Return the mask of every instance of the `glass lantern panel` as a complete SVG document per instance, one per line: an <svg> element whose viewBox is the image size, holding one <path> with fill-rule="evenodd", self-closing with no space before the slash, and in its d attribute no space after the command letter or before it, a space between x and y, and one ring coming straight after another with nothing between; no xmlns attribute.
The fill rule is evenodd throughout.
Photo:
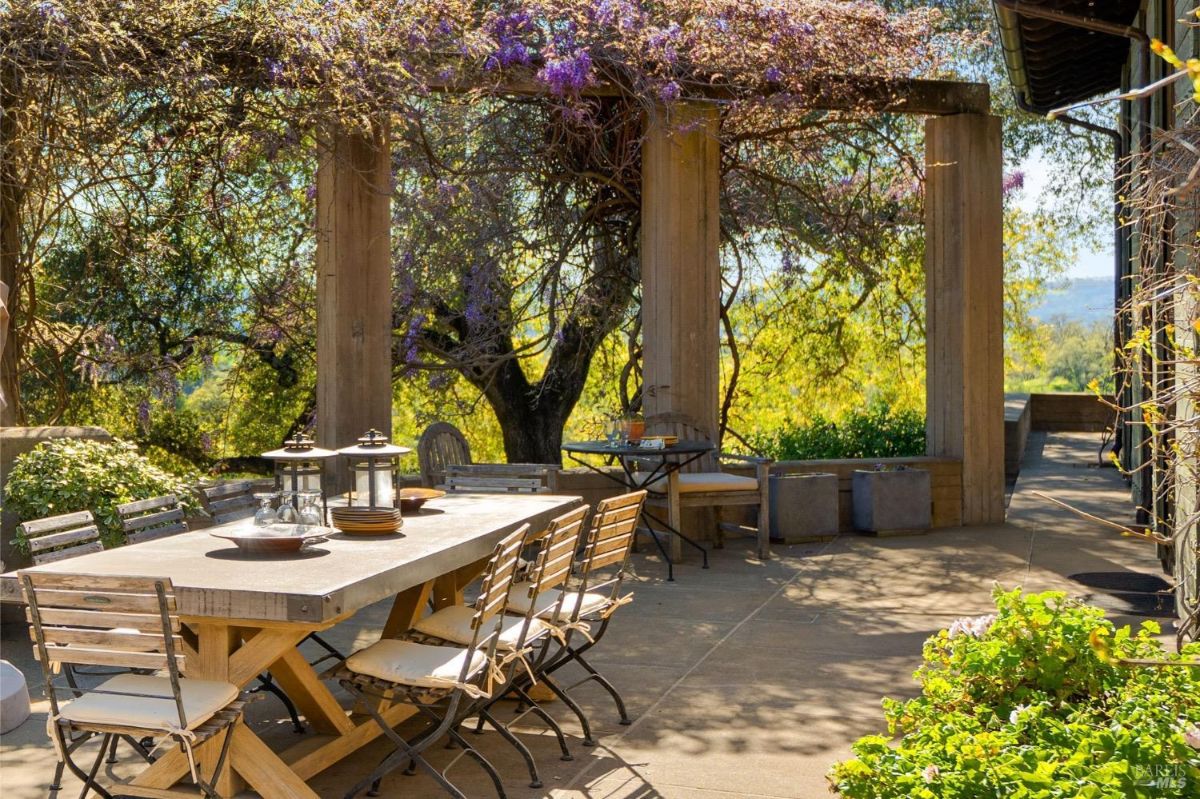
<svg viewBox="0 0 1200 799"><path fill-rule="evenodd" d="M375 496L374 507L394 507L394 495L392 481L392 468L388 465L376 465L374 472ZM366 463L355 468L355 495L353 504L364 507L371 506L370 483L372 472L368 470Z"/></svg>

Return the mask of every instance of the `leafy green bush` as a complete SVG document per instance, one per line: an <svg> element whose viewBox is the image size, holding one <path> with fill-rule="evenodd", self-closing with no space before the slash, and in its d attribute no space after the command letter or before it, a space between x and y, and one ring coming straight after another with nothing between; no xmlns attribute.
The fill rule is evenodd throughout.
<svg viewBox="0 0 1200 799"><path fill-rule="evenodd" d="M925 421L922 415L913 411L893 411L885 405L848 413L836 422L818 414L808 424L782 428L753 437L751 443L756 451L777 460L909 457L925 454Z"/></svg>
<svg viewBox="0 0 1200 799"><path fill-rule="evenodd" d="M954 799L1004 797L1027 799L1157 799L1200 796L1200 668L1180 666L1156 667L1123 664L1122 659L1197 660L1200 645L1190 645L1178 656L1165 654L1157 639L1158 625L1147 620L1136 634L1127 627L1116 630L1100 610L1077 603L1056 592L1026 595L996 590L997 615L961 620L926 641L923 666L915 673L923 694L910 701L883 700L890 733L903 736L894 744L886 736L866 736L852 746L857 758L836 764L829 774L833 789L849 799Z"/></svg>
<svg viewBox="0 0 1200 799"><path fill-rule="evenodd" d="M201 425L199 414L190 409L161 406L144 413L144 421L139 424L134 439L140 450L153 464L166 471L181 476L188 476L197 469L206 469L212 464L207 435Z"/></svg>
<svg viewBox="0 0 1200 799"><path fill-rule="evenodd" d="M133 444L119 440L108 442L62 439L44 443L16 458L6 482L5 504L21 521L91 509L96 518L105 546L119 544L122 539L120 523L115 507L120 504L174 492L189 509L193 501L188 481L161 470L140 455ZM17 544L23 548L25 543L18 539Z"/></svg>

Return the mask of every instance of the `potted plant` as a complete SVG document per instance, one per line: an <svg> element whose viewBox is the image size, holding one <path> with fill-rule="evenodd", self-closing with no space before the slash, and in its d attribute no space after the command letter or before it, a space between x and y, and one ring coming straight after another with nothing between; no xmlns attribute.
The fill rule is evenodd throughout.
<svg viewBox="0 0 1200 799"><path fill-rule="evenodd" d="M875 535L891 535L927 532L931 526L932 504L930 475L928 471L900 465L877 464L873 469L855 470L852 479L853 524L856 530Z"/></svg>

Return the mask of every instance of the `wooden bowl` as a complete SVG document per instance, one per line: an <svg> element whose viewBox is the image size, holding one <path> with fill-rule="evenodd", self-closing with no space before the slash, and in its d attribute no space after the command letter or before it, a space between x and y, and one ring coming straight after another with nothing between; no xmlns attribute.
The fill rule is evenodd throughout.
<svg viewBox="0 0 1200 799"><path fill-rule="evenodd" d="M445 496L446 492L438 489L414 487L400 489L399 498L400 510L412 513L418 511L427 501Z"/></svg>

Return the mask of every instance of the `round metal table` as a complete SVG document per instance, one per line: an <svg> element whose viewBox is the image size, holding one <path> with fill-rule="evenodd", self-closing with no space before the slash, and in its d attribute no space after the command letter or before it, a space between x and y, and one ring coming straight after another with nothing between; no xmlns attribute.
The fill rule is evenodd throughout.
<svg viewBox="0 0 1200 799"><path fill-rule="evenodd" d="M716 449L714 442L701 440L681 440L670 446L652 448L630 443L611 443L602 440L569 442L562 445L563 450L573 462L610 479L631 491L644 490L660 496L666 492L652 488L659 481ZM660 531L673 535L700 552L703 558L703 568L708 569L708 553L705 548L662 519L643 509L643 518L647 529L668 566L668 581L673 581L673 562L660 537ZM594 455L608 458L610 465L615 459L621 466L623 475L615 475L609 470L600 468L582 459L581 455ZM636 461L654 464L650 469L636 469L631 464Z"/></svg>

